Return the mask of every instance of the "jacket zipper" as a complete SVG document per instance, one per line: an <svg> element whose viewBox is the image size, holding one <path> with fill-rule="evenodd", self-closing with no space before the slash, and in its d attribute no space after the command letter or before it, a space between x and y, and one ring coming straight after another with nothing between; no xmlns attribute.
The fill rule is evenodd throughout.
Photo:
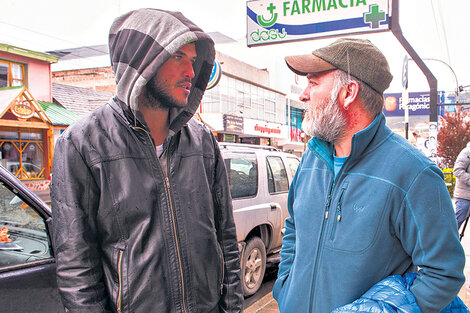
<svg viewBox="0 0 470 313"><path fill-rule="evenodd" d="M182 296L182 300L183 308L184 312L187 312L185 300L185 290L183 270L182 267L181 254L178 237L176 229L176 224L174 215L174 211L172 203L172 199L170 189L170 182L168 176L164 172L162 168L162 172L165 180L165 183L169 199L170 210L175 241L176 248L177 252L178 262L181 280ZM161 169L162 167L160 161L156 154L156 148L154 143L149 133L143 128L139 127L135 127L136 129L140 129L144 131L147 135L152 145L153 149L153 154L157 160ZM167 164L167 174L170 170L169 165L170 164L168 155Z"/></svg>
<svg viewBox="0 0 470 313"><path fill-rule="evenodd" d="M346 187L343 187L338 201L336 212L336 221L334 221L332 232L330 238L330 240L332 240L336 237L335 236L337 225L341 220L342 209L342 205L343 197Z"/></svg>
<svg viewBox="0 0 470 313"><path fill-rule="evenodd" d="M186 308L185 299L185 292L184 279L182 267L181 254L179 246L179 242L176 230L176 226L173 207L172 204L172 200L170 190L170 185L169 178L165 175L165 180L169 198L170 205L170 209L175 240L176 247L177 251L178 261L180 273L182 289L182 296L183 306L184 312L187 312Z"/></svg>
<svg viewBox="0 0 470 313"><path fill-rule="evenodd" d="M220 294L221 296L223 293L223 283L225 275L225 261L222 248L218 242L217 243L218 247L220 251L222 264L222 275L220 284L219 288Z"/></svg>
<svg viewBox="0 0 470 313"><path fill-rule="evenodd" d="M119 252L118 263L118 293L116 306L117 308L117 312L120 313L121 313L122 292L122 264L123 250L120 250Z"/></svg>
<svg viewBox="0 0 470 313"><path fill-rule="evenodd" d="M312 285L312 293L310 299L310 303L309 307L312 308L313 302L316 279L318 268L319 258L322 248L324 239L325 231L324 233L326 223L327 223L329 212L329 208L331 204L332 197L332 193L335 185L334 180L333 181L330 186L327 199L325 206L325 213L324 218L322 223L320 237L318 246L315 259L313 276Z"/></svg>

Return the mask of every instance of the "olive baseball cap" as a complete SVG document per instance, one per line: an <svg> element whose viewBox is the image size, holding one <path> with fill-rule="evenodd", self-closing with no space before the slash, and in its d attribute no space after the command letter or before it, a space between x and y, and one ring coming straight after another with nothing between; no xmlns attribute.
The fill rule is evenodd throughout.
<svg viewBox="0 0 470 313"><path fill-rule="evenodd" d="M368 85L377 92L382 95L384 91L388 88L393 77L386 59L379 49L368 40L358 39L341 38L326 47L320 48L312 52L312 54L290 56L284 57L289 68L295 73L299 75L305 76L309 73L317 73L335 69L339 69L347 73Z"/></svg>

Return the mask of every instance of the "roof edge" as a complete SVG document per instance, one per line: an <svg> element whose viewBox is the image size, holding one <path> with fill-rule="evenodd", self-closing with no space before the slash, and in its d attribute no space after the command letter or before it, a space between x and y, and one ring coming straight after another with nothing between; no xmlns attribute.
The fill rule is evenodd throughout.
<svg viewBox="0 0 470 313"><path fill-rule="evenodd" d="M45 53L26 49L6 44L0 43L0 51L23 56L35 59L52 63L57 63L59 59L58 57Z"/></svg>

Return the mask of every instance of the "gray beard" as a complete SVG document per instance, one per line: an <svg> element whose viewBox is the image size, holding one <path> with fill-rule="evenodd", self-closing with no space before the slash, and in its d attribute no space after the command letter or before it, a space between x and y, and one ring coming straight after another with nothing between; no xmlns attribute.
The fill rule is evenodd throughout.
<svg viewBox="0 0 470 313"><path fill-rule="evenodd" d="M308 107L302 125L302 130L308 135L333 144L337 142L344 134L346 129L347 121L346 117L339 107L339 104L337 100L340 88L333 88L331 95L331 99L326 99L321 103L321 107L313 108L308 101L306 104Z"/></svg>

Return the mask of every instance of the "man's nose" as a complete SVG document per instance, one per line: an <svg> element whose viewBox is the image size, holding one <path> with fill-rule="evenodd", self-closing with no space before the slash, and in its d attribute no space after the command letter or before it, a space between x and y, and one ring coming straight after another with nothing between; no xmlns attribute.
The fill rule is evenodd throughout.
<svg viewBox="0 0 470 313"><path fill-rule="evenodd" d="M191 62L187 62L189 63L185 65L184 72L184 77L186 77L190 79L194 78L195 74L194 72L193 65Z"/></svg>
<svg viewBox="0 0 470 313"><path fill-rule="evenodd" d="M309 100L310 100L310 90L308 89L311 89L307 86L299 97L299 100L303 102L305 102Z"/></svg>

